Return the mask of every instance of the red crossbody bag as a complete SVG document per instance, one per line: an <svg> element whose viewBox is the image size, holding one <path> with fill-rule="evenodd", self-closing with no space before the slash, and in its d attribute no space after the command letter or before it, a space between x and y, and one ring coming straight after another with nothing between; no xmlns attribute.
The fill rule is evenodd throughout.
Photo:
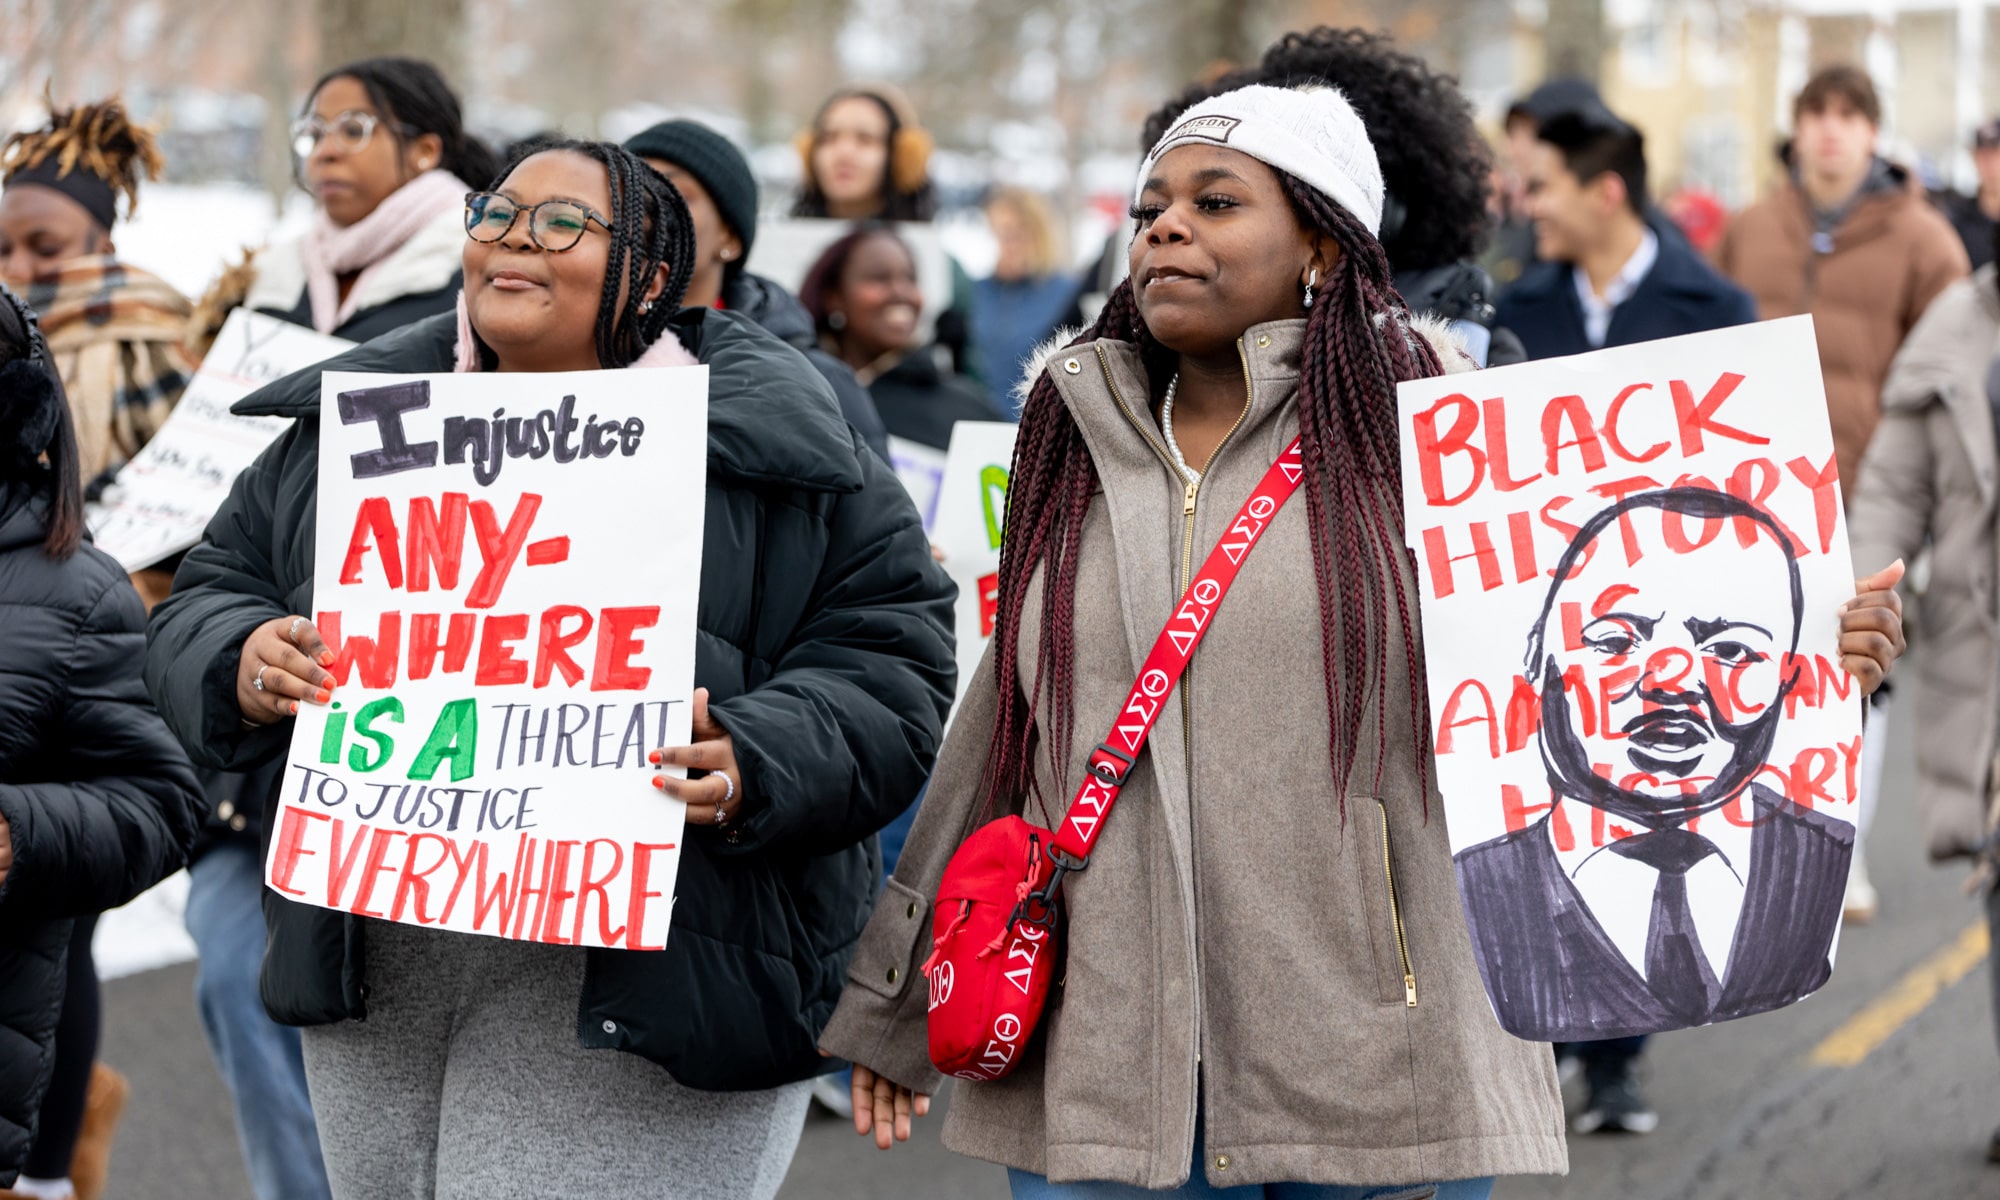
<svg viewBox="0 0 2000 1200"><path fill-rule="evenodd" d="M1098 836L1168 697L1180 679L1245 559L1278 511L1298 487L1303 471L1300 444L1296 439L1272 465L1192 579L1168 625L1160 632L1108 736L1090 754L1085 775L1054 835L1011 815L985 824L958 848L943 874L934 906L934 950L921 969L929 984L928 1038L931 1061L943 1074L975 1081L1001 1079L1013 1070L1040 1021L1060 955L1060 887L1064 875L1085 869Z"/></svg>

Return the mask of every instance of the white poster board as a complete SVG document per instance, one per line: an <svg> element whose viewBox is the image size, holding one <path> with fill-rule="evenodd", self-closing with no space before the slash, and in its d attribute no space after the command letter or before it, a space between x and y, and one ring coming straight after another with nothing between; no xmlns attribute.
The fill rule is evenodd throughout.
<svg viewBox="0 0 2000 1200"><path fill-rule="evenodd" d="M1786 1005L1817 989L1830 973L1854 833L1863 700L1837 654L1839 608L1855 587L1811 318L1803 317L1402 385L1398 390L1407 537L1418 567L1438 781L1476 956L1501 1025L1525 1039L1560 1042L1626 1036L1723 1020Z"/></svg>
<svg viewBox="0 0 2000 1200"><path fill-rule="evenodd" d="M1010 422L961 422L955 423L939 487L932 541L945 553L944 565L958 590L955 612L958 695L961 699L993 633L997 605L998 569L1010 469L1018 427Z"/></svg>
<svg viewBox="0 0 2000 1200"><path fill-rule="evenodd" d="M917 508L927 533L933 533L938 520L940 496L947 463L947 453L925 444L890 434L887 438L890 465Z"/></svg>
<svg viewBox="0 0 2000 1200"><path fill-rule="evenodd" d="M240 308L231 313L204 362L155 436L118 473L115 481L87 511L86 518L95 543L131 573L197 544L209 521L227 497L235 479L291 422L284 418L236 416L228 410L254 389L351 348L350 342Z"/></svg>
<svg viewBox="0 0 2000 1200"><path fill-rule="evenodd" d="M857 228L855 223L837 220L796 218L760 221L746 269L752 273L768 277L796 295L809 269L832 243ZM917 334L919 344L931 342L937 316L953 306L953 265L933 224L898 221L890 226L911 250L923 299Z"/></svg>
<svg viewBox="0 0 2000 1200"><path fill-rule="evenodd" d="M425 926L560 944L656 950L666 942L685 808L652 786L651 750L689 740L706 477L706 367L545 374L404 376L327 373L323 385L314 620L337 659L331 705L301 704L267 858L266 883L297 902Z"/></svg>

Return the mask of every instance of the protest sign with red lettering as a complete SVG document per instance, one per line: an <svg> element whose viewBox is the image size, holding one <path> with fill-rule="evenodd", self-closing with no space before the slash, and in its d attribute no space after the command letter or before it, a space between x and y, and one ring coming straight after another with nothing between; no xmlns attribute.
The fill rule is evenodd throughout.
<svg viewBox="0 0 2000 1200"><path fill-rule="evenodd" d="M556 944L658 950L667 938L685 809L652 786L651 750L689 740L706 480L706 367L560 373L399 376L327 372L323 381L314 620L336 658L331 705L301 705L267 855L267 885L297 901L405 923Z"/></svg>
<svg viewBox="0 0 2000 1200"><path fill-rule="evenodd" d="M931 531L932 540L944 553L944 567L958 588L955 616L959 698L963 696L991 638L997 610L998 568L1010 469L1018 427L1014 423L961 421L954 425L939 488L936 522Z"/></svg>
<svg viewBox="0 0 2000 1200"><path fill-rule="evenodd" d="M1418 567L1436 767L1473 945L1500 1024L1529 1040L1574 1041L1642 1034L1738 1017L1793 1003L1829 978L1853 842L1861 745L1861 695L1837 654L1839 611L1855 590L1812 320L1801 317L1403 385L1399 389L1407 538Z"/></svg>

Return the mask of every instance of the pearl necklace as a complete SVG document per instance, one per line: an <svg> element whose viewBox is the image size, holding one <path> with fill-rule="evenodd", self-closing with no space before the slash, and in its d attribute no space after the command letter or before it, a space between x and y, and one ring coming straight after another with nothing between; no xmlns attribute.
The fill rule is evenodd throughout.
<svg viewBox="0 0 2000 1200"><path fill-rule="evenodd" d="M1161 412L1161 426L1164 439L1173 461L1185 480L1190 483L1198 483L1201 477L1199 472L1189 466L1174 436L1172 421L1172 411L1180 377L1177 372L1170 381L1164 397Z"/></svg>

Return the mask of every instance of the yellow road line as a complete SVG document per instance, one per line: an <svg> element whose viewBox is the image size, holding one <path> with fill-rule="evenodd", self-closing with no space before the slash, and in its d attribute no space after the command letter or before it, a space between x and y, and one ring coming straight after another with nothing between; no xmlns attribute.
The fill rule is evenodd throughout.
<svg viewBox="0 0 2000 1200"><path fill-rule="evenodd" d="M1860 1063L1900 1028L1928 1007L1945 988L1950 987L1982 962L1990 950L1987 926L1982 920L1969 926L1951 943L1937 951L1820 1042L1807 1058L1815 1066L1850 1067Z"/></svg>

